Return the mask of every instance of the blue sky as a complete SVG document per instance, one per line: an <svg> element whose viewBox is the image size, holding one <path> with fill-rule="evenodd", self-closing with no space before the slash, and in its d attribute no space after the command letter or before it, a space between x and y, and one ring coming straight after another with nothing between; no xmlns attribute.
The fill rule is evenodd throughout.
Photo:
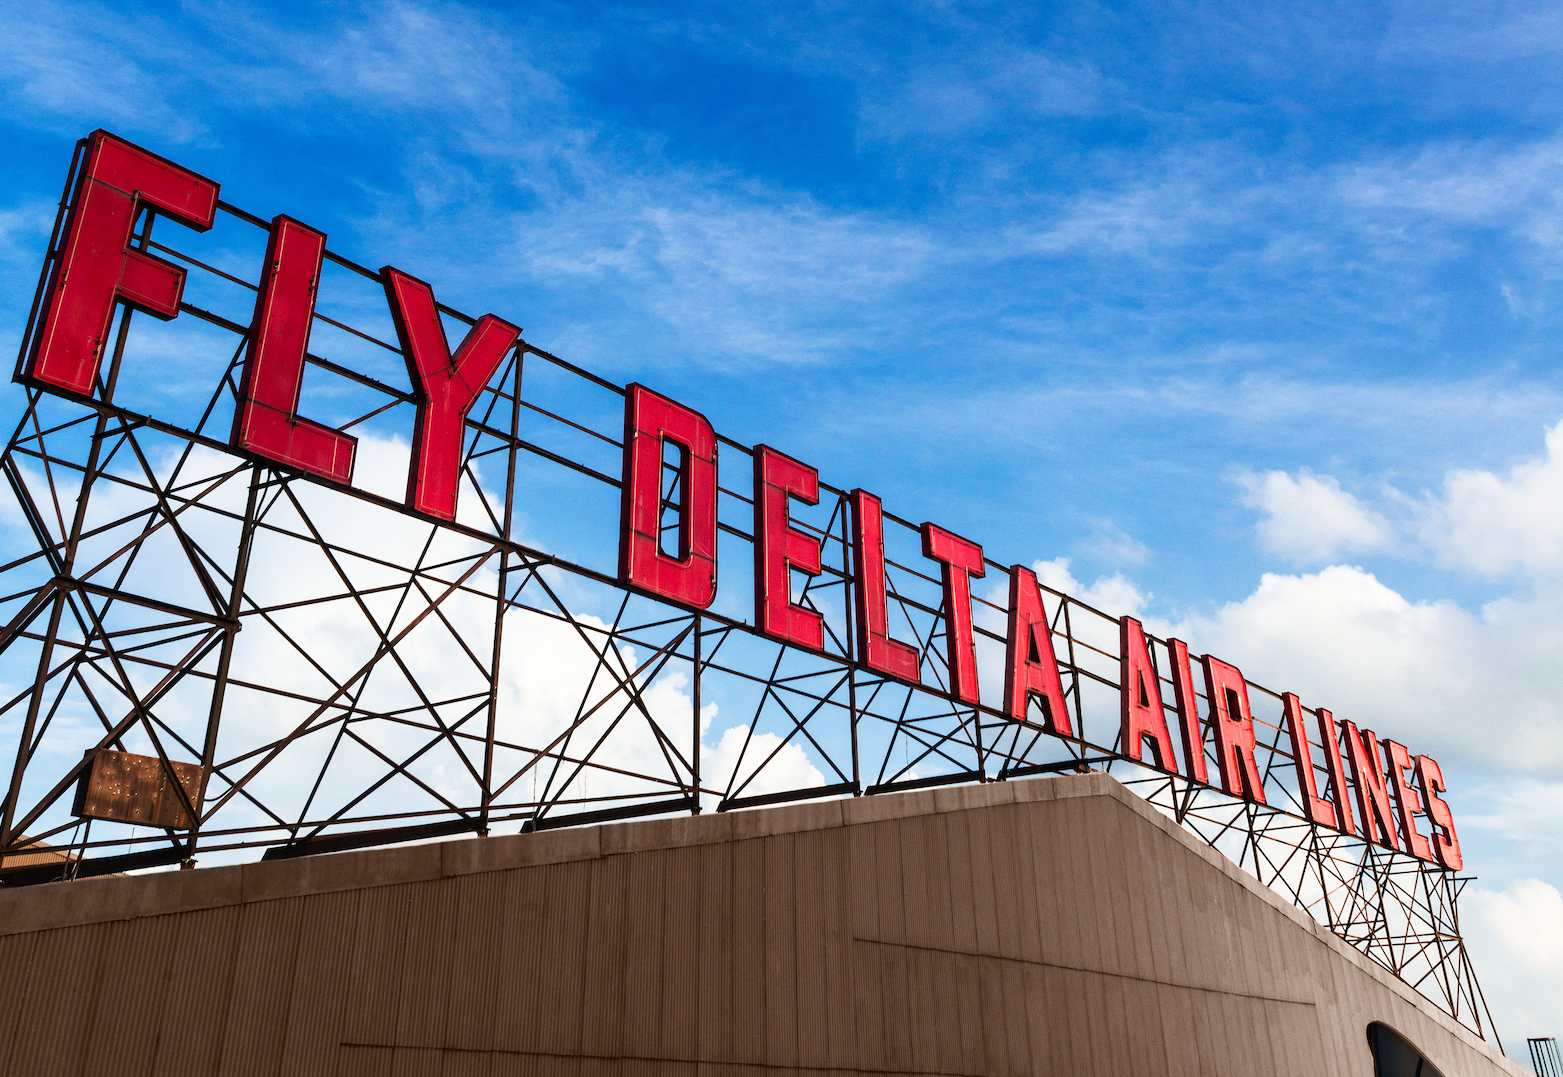
<svg viewBox="0 0 1563 1077"><path fill-rule="evenodd" d="M1563 376L1556 358L1563 307L1563 15L1553 6L1492 3L1439 12L1414 4L987 4L201 5L4 3L1 47L0 344L16 345L72 142L101 125L221 181L225 198L266 217L285 211L329 232L333 248L372 266L391 263L434 283L442 301L523 324L529 340L617 381L639 380L701 409L738 441L770 443L817 466L829 482L872 489L895 511L970 535L1000 560L1047 563L1052 578L1240 663L1251 678L1430 747L1449 775L1478 889L1466 912L1484 982L1507 1040L1563 1032L1563 728L1556 657L1563 633L1563 433Z"/></svg>

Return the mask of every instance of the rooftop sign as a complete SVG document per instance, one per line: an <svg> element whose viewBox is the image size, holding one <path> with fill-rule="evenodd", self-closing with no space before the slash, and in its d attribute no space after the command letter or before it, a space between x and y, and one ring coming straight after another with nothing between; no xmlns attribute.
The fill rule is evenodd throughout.
<svg viewBox="0 0 1563 1077"><path fill-rule="evenodd" d="M67 868L0 870L9 883L119 871L257 847L270 859L518 825L525 829L1104 768L1401 975L1420 961L1457 1017L1476 1005L1452 910L1461 851L1438 763L1398 742L1250 682L1236 666L1048 588L1025 565L992 561L962 527L903 521L868 490L834 487L795 455L722 437L698 410L638 383L621 387L531 345L505 315L468 316L439 302L434 286L391 265L372 271L328 249L325 232L284 214L265 220L221 201L219 184L100 130L79 145L17 368L28 404L0 464L36 549L0 567L0 680L23 688L0 711L18 737L0 829L0 857L42 840L72 848Z"/></svg>

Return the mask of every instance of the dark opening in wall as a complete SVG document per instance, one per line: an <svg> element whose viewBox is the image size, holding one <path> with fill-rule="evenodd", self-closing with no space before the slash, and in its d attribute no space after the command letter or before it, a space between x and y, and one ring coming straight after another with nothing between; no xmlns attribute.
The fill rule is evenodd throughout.
<svg viewBox="0 0 1563 1077"><path fill-rule="evenodd" d="M1382 1022L1372 1022L1367 1027L1367 1037L1374 1059L1375 1077L1443 1077L1442 1073L1431 1063L1419 1049L1398 1032Z"/></svg>

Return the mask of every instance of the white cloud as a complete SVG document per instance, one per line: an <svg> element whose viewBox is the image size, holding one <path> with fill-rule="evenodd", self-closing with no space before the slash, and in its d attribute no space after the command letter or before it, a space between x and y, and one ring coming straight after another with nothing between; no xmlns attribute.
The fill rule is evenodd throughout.
<svg viewBox="0 0 1563 1077"><path fill-rule="evenodd" d="M1419 506L1421 536L1443 564L1491 576L1515 571L1535 577L1554 577L1563 571L1563 420L1546 433L1546 457L1519 463L1502 476L1489 471L1461 469L1448 473L1440 496L1427 497Z"/></svg>
<svg viewBox="0 0 1563 1077"><path fill-rule="evenodd" d="M702 760L703 772L711 775L702 784L709 788L725 789L731 776L733 789L743 787L742 796L753 796L794 789L825 785L824 776L810 761L796 740L782 746L781 737L773 733L755 733L745 749L748 727L739 725L724 729L714 748L707 749ZM765 769L752 781L747 781L762 764Z"/></svg>
<svg viewBox="0 0 1563 1077"><path fill-rule="evenodd" d="M1543 773L1563 765L1563 722L1558 721L1563 677L1553 656L1563 645L1563 593L1552 590L1527 598L1504 598L1472 614L1450 601L1412 602L1359 567L1333 566L1309 575L1265 574L1253 593L1214 612L1156 626L1185 640L1198 652L1215 654L1242 667L1249 678L1276 691L1297 691L1306 705L1329 707L1340 717L1409 743L1412 749L1501 771Z"/></svg>
<svg viewBox="0 0 1563 1077"><path fill-rule="evenodd" d="M1150 551L1146 545L1139 541L1109 520L1092 520L1092 533L1086 538L1075 544L1075 549L1084 555L1110 564L1134 566L1142 565L1150 558Z"/></svg>
<svg viewBox="0 0 1563 1077"><path fill-rule="evenodd" d="M1295 477L1281 470L1261 474L1241 473L1236 480L1243 489L1242 503L1265 514L1255 526L1262 548L1299 563L1318 563L1342 554L1380 550L1392 545L1393 533L1386 518L1366 507L1332 477L1317 475L1305 467Z"/></svg>
<svg viewBox="0 0 1563 1077"><path fill-rule="evenodd" d="M1490 1008L1501 1022L1498 1029L1512 1055L1523 1058L1523 1038L1556 1035L1563 1030L1563 896L1557 888L1537 878L1516 879L1500 892L1474 887L1466 891L1461 900L1461 928Z"/></svg>
<svg viewBox="0 0 1563 1077"><path fill-rule="evenodd" d="M1043 585L1069 595L1114 617L1125 615L1139 615L1151 596L1142 592L1122 573L1099 576L1095 582L1088 586L1075 579L1070 570L1071 558L1059 557L1048 561L1038 560L1031 567Z"/></svg>

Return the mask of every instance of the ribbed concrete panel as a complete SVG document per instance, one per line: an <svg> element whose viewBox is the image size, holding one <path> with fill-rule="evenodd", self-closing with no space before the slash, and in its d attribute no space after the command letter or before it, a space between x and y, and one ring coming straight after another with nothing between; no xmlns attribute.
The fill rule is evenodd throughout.
<svg viewBox="0 0 1563 1077"><path fill-rule="evenodd" d="M25 974L33 986L21 999L18 1014L19 1025L7 1072L48 1077L52 1075L79 1074L90 1045L87 1029L91 1026L103 984L99 971L106 958L105 946L114 924L95 924L81 928L41 932Z"/></svg>
<svg viewBox="0 0 1563 1077"><path fill-rule="evenodd" d="M0 976L0 1070L7 1067L20 1026L22 1003L28 992L33 952L39 941L36 934L0 936L0 968L7 972Z"/></svg>
<svg viewBox="0 0 1563 1077"><path fill-rule="evenodd" d="M432 1077L854 1077L889 1074L1031 1077L1042 1074L1355 1075L1372 1072L1364 1028L1375 1019L1399 1028L1449 1076L1522 1072L1420 998L1106 778L1088 775L359 853L0 892L0 1058L6 1074L428 1075Z"/></svg>
<svg viewBox="0 0 1563 1077"><path fill-rule="evenodd" d="M356 891L309 896L305 900L299 930L299 944L294 964L279 1073L292 1077L330 1073L330 1061L343 1038L360 896Z"/></svg>
<svg viewBox="0 0 1563 1077"><path fill-rule="evenodd" d="M242 908L232 967L232 982L226 1014L218 1074L222 1077L276 1077L280 1072L299 944L305 897L248 903Z"/></svg>
<svg viewBox="0 0 1563 1077"><path fill-rule="evenodd" d="M157 1049L152 1072L160 1077L207 1077L217 1069L233 984L239 925L244 906L236 905L167 916L176 928L169 967L179 972L168 977L161 992L155 992L161 1012L155 1029Z"/></svg>
<svg viewBox="0 0 1563 1077"><path fill-rule="evenodd" d="M121 1069L138 1073L150 1072L155 1057L163 986L180 971L170 966L178 924L176 917L147 917L113 923L105 940L97 1004L90 1024L83 1067L83 1073L113 1072Z"/></svg>

